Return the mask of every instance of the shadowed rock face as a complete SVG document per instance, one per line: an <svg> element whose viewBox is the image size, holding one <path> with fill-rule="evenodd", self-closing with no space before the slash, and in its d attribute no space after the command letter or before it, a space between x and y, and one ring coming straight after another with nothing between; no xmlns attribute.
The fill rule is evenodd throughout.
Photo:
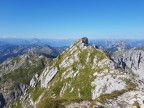
<svg viewBox="0 0 144 108"><path fill-rule="evenodd" d="M0 108L3 108L6 104L5 100L2 94L0 92Z"/></svg>
<svg viewBox="0 0 144 108"><path fill-rule="evenodd" d="M118 59L118 63L120 67L121 66L124 70L126 67L126 63L125 63L123 58L119 58L121 59Z"/></svg>
<svg viewBox="0 0 144 108"><path fill-rule="evenodd" d="M88 38L87 37L82 37L84 38L81 38L83 44L84 42L84 45L88 45Z"/></svg>

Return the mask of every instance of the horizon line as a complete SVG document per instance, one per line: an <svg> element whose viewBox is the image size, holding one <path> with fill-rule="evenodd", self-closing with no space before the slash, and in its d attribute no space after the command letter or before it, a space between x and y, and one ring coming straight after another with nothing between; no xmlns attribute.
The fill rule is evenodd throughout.
<svg viewBox="0 0 144 108"><path fill-rule="evenodd" d="M57 38L43 37L28 37L30 38L26 37L0 37L0 39L41 39L39 40L44 39L58 40L66 40L70 39L74 40L81 39L81 38L86 37L90 40L144 40L144 38L110 38L112 37L108 38L110 37L102 38L93 38L86 36L81 36L83 37L71 38Z"/></svg>

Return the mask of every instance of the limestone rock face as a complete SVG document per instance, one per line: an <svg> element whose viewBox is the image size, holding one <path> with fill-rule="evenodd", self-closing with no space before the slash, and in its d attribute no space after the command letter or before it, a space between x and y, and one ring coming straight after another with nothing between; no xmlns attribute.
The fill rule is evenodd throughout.
<svg viewBox="0 0 144 108"><path fill-rule="evenodd" d="M38 74L34 74L36 75L31 79L30 84L31 87L35 87L38 82L39 82L39 78Z"/></svg>
<svg viewBox="0 0 144 108"><path fill-rule="evenodd" d="M28 53L15 58L9 59L4 62L1 64L0 65L0 108L7 107L13 103L15 101L22 95L23 95L30 86L34 87L35 86L37 82L34 82L39 79L37 72L38 71L42 71L45 67L44 68L44 63L43 59L47 60L46 59L45 57L36 53ZM31 80L34 75L34 81Z"/></svg>
<svg viewBox="0 0 144 108"><path fill-rule="evenodd" d="M129 50L125 52L120 56L115 59L118 59L118 63L124 70L127 66L130 70L131 68L131 71L141 79L144 79L144 51L142 50L134 49L130 49L132 50Z"/></svg>

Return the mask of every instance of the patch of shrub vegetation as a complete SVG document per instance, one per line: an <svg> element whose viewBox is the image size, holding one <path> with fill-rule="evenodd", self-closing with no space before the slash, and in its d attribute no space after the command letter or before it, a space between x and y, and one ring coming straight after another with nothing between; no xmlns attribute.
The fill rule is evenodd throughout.
<svg viewBox="0 0 144 108"><path fill-rule="evenodd" d="M65 100L58 99L44 98L39 104L38 102L38 107L36 108L65 108L65 105L64 107L63 102L65 102Z"/></svg>
<svg viewBox="0 0 144 108"><path fill-rule="evenodd" d="M45 89L40 87L40 83L39 83L34 87L36 88L32 88L34 89L30 91L33 101L36 101L41 94L42 94L44 90ZM31 88L30 87L30 89L31 89Z"/></svg>
<svg viewBox="0 0 144 108"><path fill-rule="evenodd" d="M141 108L139 103L137 101L132 105L135 106L137 108Z"/></svg>

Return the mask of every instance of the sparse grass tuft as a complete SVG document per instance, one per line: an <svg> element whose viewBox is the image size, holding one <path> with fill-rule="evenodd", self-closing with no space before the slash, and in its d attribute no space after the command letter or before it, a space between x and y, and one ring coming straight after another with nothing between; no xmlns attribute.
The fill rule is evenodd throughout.
<svg viewBox="0 0 144 108"><path fill-rule="evenodd" d="M22 106L19 99L17 99L17 101L12 104L11 107L12 108L22 108Z"/></svg>
<svg viewBox="0 0 144 108"><path fill-rule="evenodd" d="M34 101L36 101L41 94L43 93L44 89L40 87L40 83L38 83L35 88L30 88L29 90L29 94L30 92L33 100Z"/></svg>
<svg viewBox="0 0 144 108"><path fill-rule="evenodd" d="M127 85L126 89L113 91L112 93L108 94L104 94L100 96L97 100L98 101L101 103L105 103L108 99L113 99L118 97L116 96L119 96L123 94L128 91L133 90L136 88L136 85L131 82L129 81L131 80L125 79L126 85Z"/></svg>

